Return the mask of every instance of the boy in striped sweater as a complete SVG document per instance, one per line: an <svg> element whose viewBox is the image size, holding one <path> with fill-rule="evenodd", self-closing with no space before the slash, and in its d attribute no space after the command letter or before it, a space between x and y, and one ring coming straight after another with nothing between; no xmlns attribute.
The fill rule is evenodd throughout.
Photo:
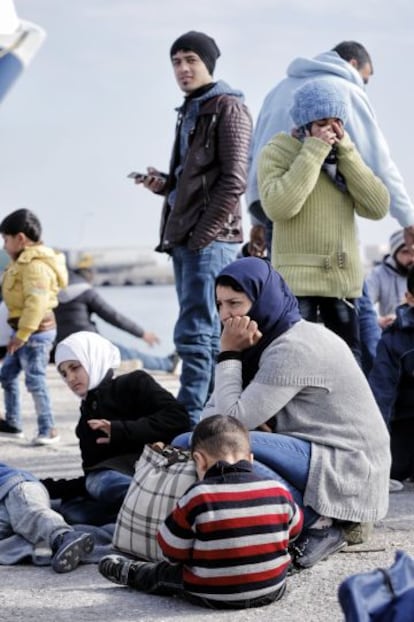
<svg viewBox="0 0 414 622"><path fill-rule="evenodd" d="M200 480L189 488L162 526L158 535L158 541L168 561L154 562L133 561L122 556L110 555L101 559L99 566L100 573L113 582L150 593L180 595L197 604L212 608L235 609L263 606L281 598L285 590L287 570L290 564L289 543L299 535L303 520L302 513L285 487L274 480L264 478L253 472L248 430L233 417L215 415L202 420L192 434L191 449Z"/></svg>

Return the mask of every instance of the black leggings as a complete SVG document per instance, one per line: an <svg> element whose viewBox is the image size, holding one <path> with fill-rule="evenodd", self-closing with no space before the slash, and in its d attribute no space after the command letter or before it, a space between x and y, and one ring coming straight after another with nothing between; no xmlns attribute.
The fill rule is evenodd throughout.
<svg viewBox="0 0 414 622"><path fill-rule="evenodd" d="M391 478L401 481L409 477L414 476L414 446L413 442L414 434L414 419L410 418L404 418L391 421L390 428L392 461L391 474Z"/></svg>

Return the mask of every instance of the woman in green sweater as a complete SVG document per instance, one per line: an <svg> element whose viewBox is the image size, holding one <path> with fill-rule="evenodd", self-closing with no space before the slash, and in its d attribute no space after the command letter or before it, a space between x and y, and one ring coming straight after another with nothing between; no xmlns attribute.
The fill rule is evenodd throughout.
<svg viewBox="0 0 414 622"><path fill-rule="evenodd" d="M291 113L295 126L291 136L283 133L276 135L263 149L258 169L259 187L263 207L268 217L273 221L272 264L284 277L298 299L302 317L311 321L321 320L348 343L356 358L360 360L359 328L355 300L362 295L363 273L359 253L355 215L375 220L383 218L387 213L389 205L389 194L385 186L364 162L343 127L347 117L348 98L336 86L323 79L309 81L295 92Z"/></svg>

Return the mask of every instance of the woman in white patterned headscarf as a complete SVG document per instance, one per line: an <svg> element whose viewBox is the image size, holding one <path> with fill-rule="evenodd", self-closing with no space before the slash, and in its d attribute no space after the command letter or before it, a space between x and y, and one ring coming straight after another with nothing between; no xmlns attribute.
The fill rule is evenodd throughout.
<svg viewBox="0 0 414 622"><path fill-rule="evenodd" d="M145 444L160 441L168 443L179 433L189 430L189 417L185 410L168 391L163 388L148 374L141 370L114 377L114 371L120 364L119 350L109 341L96 333L83 331L70 335L56 346L55 360L58 370L71 390L81 398L81 414L75 431L79 439L86 490L93 499L118 511L131 481L136 461L142 452ZM88 521L82 513L82 505L78 506L75 518L71 515L72 522L96 522L88 513ZM96 524L102 524L102 508L97 508Z"/></svg>
<svg viewBox="0 0 414 622"><path fill-rule="evenodd" d="M91 332L81 331L71 335L57 345L55 357L55 363L59 371L73 391L82 398L86 396L87 391L94 389L101 383L110 370L118 368L120 364L120 354L118 348L109 341L98 334ZM72 362L78 363L83 369L78 371L84 376L85 372L88 378L82 377L79 385L69 383L68 376L65 370L69 368L73 368ZM85 385L86 391L82 391Z"/></svg>

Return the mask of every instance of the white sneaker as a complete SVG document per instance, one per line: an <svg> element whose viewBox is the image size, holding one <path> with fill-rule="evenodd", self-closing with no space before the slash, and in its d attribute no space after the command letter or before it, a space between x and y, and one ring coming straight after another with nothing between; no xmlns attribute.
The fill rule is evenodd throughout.
<svg viewBox="0 0 414 622"><path fill-rule="evenodd" d="M402 491L404 488L404 487L403 483L398 480L392 479L390 479L389 482L389 491L390 493Z"/></svg>
<svg viewBox="0 0 414 622"><path fill-rule="evenodd" d="M46 435L40 434L33 438L31 444L34 446L43 446L56 444L60 442L60 436L56 430L51 430L49 434Z"/></svg>

